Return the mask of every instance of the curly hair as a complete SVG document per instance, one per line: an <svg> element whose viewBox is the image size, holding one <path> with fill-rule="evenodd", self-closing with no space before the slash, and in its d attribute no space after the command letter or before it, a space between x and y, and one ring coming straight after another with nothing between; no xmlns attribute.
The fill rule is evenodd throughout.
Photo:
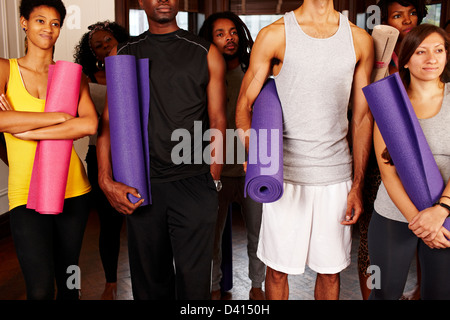
<svg viewBox="0 0 450 320"><path fill-rule="evenodd" d="M111 32L114 37L119 43L128 41L130 38L130 36L126 29L114 22L105 21L103 22L99 22L89 27L90 31L85 33L82 37L78 45L75 47L74 62L80 64L82 67L83 73L90 77L93 77L94 73L98 71L96 64L97 63L97 59L91 48L90 43L90 35L92 30L102 30L98 28L98 26L107 25L107 28L102 29Z"/></svg>
<svg viewBox="0 0 450 320"><path fill-rule="evenodd" d="M250 32L244 22L234 13L229 11L228 11L211 14L206 20L205 20L199 32L199 36L213 43L213 25L216 20L221 19L227 19L233 22L238 32L239 42L238 55L242 70L245 72L248 68L250 59L250 52L254 43Z"/></svg>
<svg viewBox="0 0 450 320"><path fill-rule="evenodd" d="M27 20L29 20L30 15L36 7L42 6L46 6L54 8L59 13L60 17L60 25L62 28L66 15L66 8L61 0L22 0L19 9L20 16L23 16Z"/></svg>
<svg viewBox="0 0 450 320"><path fill-rule="evenodd" d="M381 10L381 19L382 23L386 23L388 19L388 9L389 5L393 3L397 3L404 7L413 6L414 6L417 12L418 21L418 25L422 23L423 19L427 14L427 8L425 2L425 0L380 0L377 4L377 6L379 6Z"/></svg>

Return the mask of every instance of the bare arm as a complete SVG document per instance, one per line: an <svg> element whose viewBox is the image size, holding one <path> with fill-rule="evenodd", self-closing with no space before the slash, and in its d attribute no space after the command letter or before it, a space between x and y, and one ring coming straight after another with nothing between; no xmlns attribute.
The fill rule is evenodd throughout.
<svg viewBox="0 0 450 320"><path fill-rule="evenodd" d="M98 178L99 185L110 203L117 211L127 215L131 214L140 206L141 206L145 199L141 199L134 204L128 199L128 194L130 194L137 198L141 198L141 196L136 189L119 182L114 181L113 178L111 154L111 145L109 123L109 112L107 98L106 101L105 108L100 121L100 129L97 141Z"/></svg>
<svg viewBox="0 0 450 320"><path fill-rule="evenodd" d="M13 110L8 101L5 95L7 90L7 86L9 79L9 74L10 70L9 61L5 59L0 59L0 132L4 132L14 134L49 126L61 123L73 117L63 113L50 113L18 112Z"/></svg>
<svg viewBox="0 0 450 320"><path fill-rule="evenodd" d="M362 191L364 184L364 178L370 153L372 146L373 118L362 90L362 88L370 84L370 79L374 63L374 54L372 38L363 30L356 27L352 27L353 34L357 59L357 63L354 74L352 96L352 118L350 127L352 139L353 167L354 168L352 188L348 196L347 203L346 220L341 223L347 225L355 224L359 218L363 211L362 196Z"/></svg>
<svg viewBox="0 0 450 320"><path fill-rule="evenodd" d="M407 221L411 221L419 212L408 196L398 175L395 166L385 162L387 161L382 156L382 154L386 148L386 145L382 136L376 123L374 124L374 146L377 162L380 169L380 173L382 180L391 199L396 206L406 219Z"/></svg>
<svg viewBox="0 0 450 320"><path fill-rule="evenodd" d="M426 209L420 212L413 203L406 192L394 166L384 163L387 161L381 157L381 153L385 150L386 146L377 125L375 123L374 134L374 140L375 150L382 180L391 199L396 206L409 223L409 227L417 236L423 239L426 244L432 248L446 248L450 247L450 241L447 240L446 237L450 239L450 232L442 226L449 213L446 209L439 206L434 206ZM442 194L450 197L450 180ZM442 198L441 201L450 204L450 201L444 201Z"/></svg>
<svg viewBox="0 0 450 320"><path fill-rule="evenodd" d="M211 150L214 150L214 155L212 156L210 169L213 179L216 180L220 179L224 158L224 149L226 133L226 128L227 124L225 112L226 95L225 74L226 71L225 62L222 56L218 50L214 45L211 45L208 55L208 62L210 78L207 89L208 105L208 113L211 130L220 133L221 139L216 135L212 135Z"/></svg>
<svg viewBox="0 0 450 320"><path fill-rule="evenodd" d="M97 131L98 119L95 107L90 96L87 80L83 77L81 81L79 104L78 105L78 116L58 124L23 132L15 135L17 137L24 140L75 140L87 136L95 134Z"/></svg>
<svg viewBox="0 0 450 320"><path fill-rule="evenodd" d="M247 133L251 127L252 111L252 107L262 88L265 82L272 72L272 63L274 59L282 61L284 57L285 41L284 28L284 24L278 21L276 24L272 24L265 28L259 33L252 50L249 67L243 79L237 104L236 111L236 125L239 130L240 137L248 153L249 143L249 137Z"/></svg>

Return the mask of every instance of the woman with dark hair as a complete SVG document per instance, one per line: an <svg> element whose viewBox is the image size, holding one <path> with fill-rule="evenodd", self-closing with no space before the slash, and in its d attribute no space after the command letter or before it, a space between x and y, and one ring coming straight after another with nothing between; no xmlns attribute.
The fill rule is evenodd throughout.
<svg viewBox="0 0 450 320"><path fill-rule="evenodd" d="M79 299L79 290L68 285L70 267L77 266L85 228L89 213L88 194L91 188L82 163L73 147L70 162L63 212L58 215L45 215L26 208L37 142L41 140L75 140L95 133L97 129L97 118L94 106L90 97L86 80L82 78L76 118L65 113L44 112L48 78L49 66L55 64L53 60L53 50L60 33L66 12L61 0L22 0L20 7L20 24L27 36L28 49L26 55L18 59L0 60L0 132L4 133L6 141L9 166L9 183L8 190L11 230L19 261L25 280L28 299L39 300L55 298L55 279L57 290L57 299Z"/></svg>
<svg viewBox="0 0 450 320"><path fill-rule="evenodd" d="M443 28L449 35L450 33L450 20L447 20L447 21L444 26Z"/></svg>
<svg viewBox="0 0 450 320"><path fill-rule="evenodd" d="M439 201L443 206L436 205L419 212L408 196L396 172L395 166L390 159L383 138L375 124L374 135L375 151L382 179L375 203L375 207L369 227L369 252L372 265L379 266L381 273L381 282L379 288L374 288L371 293L371 299L399 299L402 295L411 262L417 252L421 267L421 299L450 299L450 275L448 271L450 267L450 232L442 226L450 212L444 207L450 204L450 184L445 188ZM450 174L450 137L447 133L450 119L450 84L446 83L448 74L449 38L443 29L429 24L423 24L411 30L403 40L399 57L399 72L424 133L444 180L449 182Z"/></svg>
<svg viewBox="0 0 450 320"><path fill-rule="evenodd" d="M398 71L398 56L402 40L411 29L421 24L424 18L427 14L427 9L424 0L380 0L377 5L381 8L381 20L382 24L386 24L396 28L400 32L397 43L392 59L390 67L390 74Z"/></svg>
<svg viewBox="0 0 450 320"><path fill-rule="evenodd" d="M90 197L91 207L96 209L99 216L100 225L99 246L100 255L105 275L106 282L104 291L101 297L102 300L115 300L117 295L117 277L118 259L120 248L120 235L123 223L124 217L112 207L98 185L98 174L96 150L97 134L90 137L89 146L86 158L87 168L89 180L92 186L92 191ZM90 92L99 116L102 114L105 106L106 88L105 59L118 44L120 42L124 42L129 39L129 35L127 31L117 23L106 21L102 22L98 22L88 27L89 31L85 33L76 48L74 57L75 62L82 65L84 74L88 77Z"/></svg>
<svg viewBox="0 0 450 320"><path fill-rule="evenodd" d="M361 292L364 300L368 299L371 290L367 287L367 282L370 276L367 269L371 265L368 250L367 236L368 228L373 210L373 205L375 198L381 179L377 162L373 150L372 150L367 168L363 195L364 214L359 218L360 244L358 250L358 270ZM381 20L382 24L390 25L395 28L400 32L389 67L389 75L398 71L398 55L401 43L406 34L414 27L420 24L427 12L425 4L420 0L381 0L376 4L380 7L381 13ZM404 298L408 298L417 299L418 294L418 290L413 290L413 292L406 294Z"/></svg>
<svg viewBox="0 0 450 320"><path fill-rule="evenodd" d="M129 40L130 36L126 29L114 22L105 21L103 22L98 22L88 27L89 31L82 36L80 43L76 46L74 55L75 63L80 64L83 68L83 73L88 76L91 82L95 83L106 84L105 69L105 59L110 53L112 49L122 42Z"/></svg>

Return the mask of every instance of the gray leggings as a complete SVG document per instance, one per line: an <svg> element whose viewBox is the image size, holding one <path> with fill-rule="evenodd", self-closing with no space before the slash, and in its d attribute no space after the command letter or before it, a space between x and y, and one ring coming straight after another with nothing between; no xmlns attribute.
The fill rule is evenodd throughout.
<svg viewBox="0 0 450 320"><path fill-rule="evenodd" d="M369 225L368 242L371 265L380 267L380 288L374 288L371 293L370 300L396 300L401 297L406 283L410 265L412 260L417 252L419 259L421 271L421 299L426 300L450 300L450 248L444 249L431 249L410 230L407 223L395 221L381 216L374 211Z"/></svg>

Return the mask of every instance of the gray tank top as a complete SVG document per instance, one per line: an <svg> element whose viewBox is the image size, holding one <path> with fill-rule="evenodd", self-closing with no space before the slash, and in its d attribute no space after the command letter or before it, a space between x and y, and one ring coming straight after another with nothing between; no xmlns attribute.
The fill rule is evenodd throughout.
<svg viewBox="0 0 450 320"><path fill-rule="evenodd" d="M348 126L347 114L356 62L356 58L350 26L347 18L341 14L338 31L332 36L325 39L313 38L304 33L299 25L293 12L289 12L284 16L286 35L286 45L284 61L281 71L275 78L277 88L283 111L284 123L284 180L290 183L306 185L328 185L350 180L352 176L352 161L347 140Z"/></svg>
<svg viewBox="0 0 450 320"><path fill-rule="evenodd" d="M450 177L450 148L448 147L450 144L450 135L448 131L448 123L450 123L450 84L446 83L442 105L440 110L434 117L425 119L418 119L432 153L446 185ZM374 208L377 213L392 220L403 222L407 222L406 219L391 200L383 183L381 182L374 205Z"/></svg>

